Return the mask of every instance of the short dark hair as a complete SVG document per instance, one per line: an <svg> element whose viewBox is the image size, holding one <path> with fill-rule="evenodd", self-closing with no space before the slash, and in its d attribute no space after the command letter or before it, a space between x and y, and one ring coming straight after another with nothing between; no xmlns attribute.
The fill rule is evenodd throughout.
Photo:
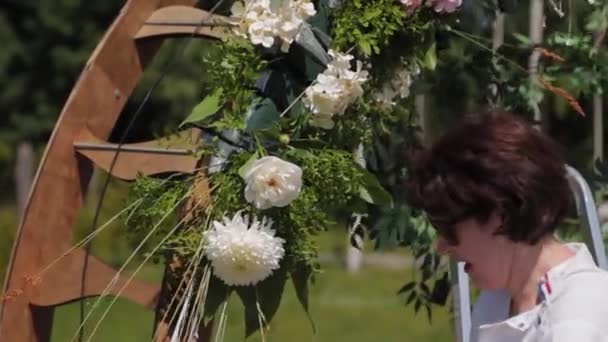
<svg viewBox="0 0 608 342"><path fill-rule="evenodd" d="M504 223L497 233L505 235L512 241L534 244L547 235L553 233L570 207L572 199L566 173L565 163L560 154L560 149L556 143L522 119L506 112L488 112L467 117L456 127L440 138L430 148L418 150L410 160L409 174L406 187L407 198L411 206L424 210L440 233L453 243L458 243L453 227L455 223L471 217L484 223L495 209L502 210Z"/></svg>

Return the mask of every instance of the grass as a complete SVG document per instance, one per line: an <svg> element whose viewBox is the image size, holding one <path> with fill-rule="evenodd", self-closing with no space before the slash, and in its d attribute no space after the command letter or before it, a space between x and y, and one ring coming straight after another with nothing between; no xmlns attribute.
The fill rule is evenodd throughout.
<svg viewBox="0 0 608 342"><path fill-rule="evenodd" d="M424 314L415 315L411 309L402 305L395 292L404 282L404 275L410 272L398 272L367 268L356 274L349 274L336 265L328 265L323 275L319 276L311 292L311 311L317 331L315 335L291 287L287 287L278 314L272 322L268 338L269 342L277 341L302 342L316 341L320 342L339 341L359 342L380 341L452 341L451 318L446 308L436 308L433 312L433 320L430 324ZM152 328L153 314L136 305L123 300L118 300L102 324L93 341L150 341ZM52 342L69 341L77 330L79 318L79 307L77 302L57 308L52 338ZM229 302L226 342L244 341L244 322L241 303L234 295ZM90 322L97 322L103 309L97 309ZM260 335L254 335L247 341L256 342L261 341ZM87 324L87 333L92 330L94 324ZM90 309L92 300L88 300L86 307ZM106 308L109 299L102 302Z"/></svg>

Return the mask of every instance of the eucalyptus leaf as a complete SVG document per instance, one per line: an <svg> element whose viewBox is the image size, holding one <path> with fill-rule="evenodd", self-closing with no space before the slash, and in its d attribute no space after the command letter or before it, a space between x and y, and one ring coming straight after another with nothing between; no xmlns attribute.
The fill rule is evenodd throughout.
<svg viewBox="0 0 608 342"><path fill-rule="evenodd" d="M272 127L280 118L280 114L277 108L272 100L268 98L264 98L260 103L254 104L250 114L247 119L245 125L245 132L250 133Z"/></svg>
<svg viewBox="0 0 608 342"><path fill-rule="evenodd" d="M255 82L255 86L263 97L271 99L279 111L284 110L290 103L288 94L291 89L289 89L285 68L278 67L278 62L274 68L266 69Z"/></svg>
<svg viewBox="0 0 608 342"><path fill-rule="evenodd" d="M359 167L359 168L363 174L362 183L359 190L359 194L362 199L369 203L381 206L393 207L393 200L391 194L386 191L382 186L378 180L374 175L364 168Z"/></svg>
<svg viewBox="0 0 608 342"><path fill-rule="evenodd" d="M180 127L187 124L192 123L200 123L214 114L221 108L220 100L222 96L223 92L223 88L218 88L210 95L206 97L196 106L194 108L191 113L180 125Z"/></svg>
<svg viewBox="0 0 608 342"><path fill-rule="evenodd" d="M317 61L323 65L327 65L331 61L330 57L323 46L319 41L312 30L310 25L306 24L302 24L299 29L295 42L300 46L313 57Z"/></svg>
<svg viewBox="0 0 608 342"><path fill-rule="evenodd" d="M320 29L316 27L312 26L312 30L319 41L325 48L329 48L331 46L332 40L330 36Z"/></svg>

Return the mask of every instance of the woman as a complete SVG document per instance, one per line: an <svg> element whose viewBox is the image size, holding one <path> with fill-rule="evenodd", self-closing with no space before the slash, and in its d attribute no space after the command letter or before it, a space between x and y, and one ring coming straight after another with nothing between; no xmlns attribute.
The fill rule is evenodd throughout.
<svg viewBox="0 0 608 342"><path fill-rule="evenodd" d="M555 237L555 230L572 203L564 163L552 141L521 119L507 113L490 113L465 119L463 123L413 159L408 187L408 195L413 206L424 210L438 232L437 250L465 263L465 268L475 285L482 290L473 310L471 342L512 342L516 341L567 342L608 341L608 273L596 267L592 257L584 244L564 244Z"/></svg>

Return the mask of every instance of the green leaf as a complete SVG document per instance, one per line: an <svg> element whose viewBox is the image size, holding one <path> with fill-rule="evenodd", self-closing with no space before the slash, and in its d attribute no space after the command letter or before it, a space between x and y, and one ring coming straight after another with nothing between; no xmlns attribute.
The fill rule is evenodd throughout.
<svg viewBox="0 0 608 342"><path fill-rule="evenodd" d="M513 33L514 38L516 39L525 46L532 46L533 44L529 37L526 36L518 33Z"/></svg>
<svg viewBox="0 0 608 342"><path fill-rule="evenodd" d="M416 286L416 282L412 281L403 286L397 293L399 294L403 294L407 292L409 292Z"/></svg>
<svg viewBox="0 0 608 342"><path fill-rule="evenodd" d="M198 123L203 121L208 118L212 115L216 113L221 107L220 100L222 96L223 92L223 88L217 88L215 92L210 95L206 97L196 106L194 108L191 113L180 125L181 128L184 124L192 123Z"/></svg>
<svg viewBox="0 0 608 342"><path fill-rule="evenodd" d="M297 36L295 41L320 63L323 65L327 65L331 61L330 57L326 51L313 32L309 24L303 24L300 28Z"/></svg>
<svg viewBox="0 0 608 342"><path fill-rule="evenodd" d="M245 179L247 173L251 167L252 165L258 158L259 157L257 152L256 152L251 155L251 157L239 168L238 173L241 178Z"/></svg>
<svg viewBox="0 0 608 342"><path fill-rule="evenodd" d="M447 298L450 292L450 280L447 272L445 272L443 277L436 281L434 285L432 293L430 297L430 302L440 305L446 305Z"/></svg>
<svg viewBox="0 0 608 342"><path fill-rule="evenodd" d="M359 46L364 55L368 56L372 54L371 44L370 42L365 40L361 40L359 43Z"/></svg>
<svg viewBox="0 0 608 342"><path fill-rule="evenodd" d="M415 228L412 224L411 209L405 205L392 208L382 208L379 218L373 225L370 231L370 235L375 242L375 248L380 249L396 247L401 244L411 245L415 245L422 242L420 235L416 232Z"/></svg>
<svg viewBox="0 0 608 342"><path fill-rule="evenodd" d="M313 330L313 332L316 332L316 328L309 311L309 293L308 289L309 281L312 275L312 270L306 264L299 262L293 269L290 274L298 300L304 309Z"/></svg>
<svg viewBox="0 0 608 342"><path fill-rule="evenodd" d="M266 321L261 321L266 324L269 324L276 313L279 307L287 277L287 272L285 267L276 271L269 277L255 286L238 287L236 290L245 308L246 337L248 337L260 328L260 319L257 304L259 304L261 311Z"/></svg>
<svg viewBox="0 0 608 342"><path fill-rule="evenodd" d="M230 289L224 282L212 275L210 278L210 281L207 294L204 303L204 314L205 324L207 324L215 315L218 309L224 302L228 300L231 292Z"/></svg>
<svg viewBox="0 0 608 342"><path fill-rule="evenodd" d="M426 52L424 58L424 65L427 69L431 70L435 69L437 64L436 45L434 42Z"/></svg>
<svg viewBox="0 0 608 342"><path fill-rule="evenodd" d="M385 206L392 207L393 203L392 197L382 186L376 177L366 169L361 167L357 165L363 174L362 179L362 183L359 189L359 194L362 199L369 203L374 204L381 206Z"/></svg>
<svg viewBox="0 0 608 342"><path fill-rule="evenodd" d="M246 121L245 128L245 132L250 133L260 130L266 129L272 127L272 125L280 119L280 114L272 100L265 98L259 103L254 105L251 113Z"/></svg>
<svg viewBox="0 0 608 342"><path fill-rule="evenodd" d="M605 29L608 25L608 6L603 10L596 10L588 17L587 22L585 29L589 31L600 31Z"/></svg>

